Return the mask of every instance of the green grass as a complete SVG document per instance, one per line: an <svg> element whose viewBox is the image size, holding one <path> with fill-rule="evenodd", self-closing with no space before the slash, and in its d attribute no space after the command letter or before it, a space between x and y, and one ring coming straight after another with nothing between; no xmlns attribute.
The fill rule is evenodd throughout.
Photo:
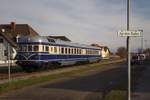
<svg viewBox="0 0 150 100"><path fill-rule="evenodd" d="M7 92L11 90L22 88L26 86L30 86L38 83L49 81L53 80L57 78L65 76L62 74L58 74L56 75L43 76L39 77L34 77L27 79L23 80L13 81L6 83L0 85L0 94L3 93Z"/></svg>
<svg viewBox="0 0 150 100"><path fill-rule="evenodd" d="M14 81L11 81L6 83L0 84L0 94L8 92L12 90L19 89L24 87L33 85L45 82L50 81L57 79L68 77L71 77L73 75L77 75L84 72L91 70L91 69L94 70L98 68L103 68L107 66L101 66L103 65L115 63L119 62L117 61L106 61L108 62L104 62L100 64L98 63L94 64L84 65L82 65L87 67L82 67L78 69L69 71L70 72L64 72L57 74L49 75L45 76L33 77L26 79ZM78 67L80 67L79 65Z"/></svg>
<svg viewBox="0 0 150 100"><path fill-rule="evenodd" d="M114 90L112 91L111 91L107 94L103 100L127 100L127 92L118 90Z"/></svg>

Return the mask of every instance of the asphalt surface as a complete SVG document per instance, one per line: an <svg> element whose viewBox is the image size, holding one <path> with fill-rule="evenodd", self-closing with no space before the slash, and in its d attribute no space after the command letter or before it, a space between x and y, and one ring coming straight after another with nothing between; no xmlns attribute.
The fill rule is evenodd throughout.
<svg viewBox="0 0 150 100"><path fill-rule="evenodd" d="M0 98L0 100L101 100L104 95L109 91L113 89L117 89L117 84L125 78L127 78L127 68L125 64L120 64L116 65L109 65L105 67L116 66L111 68L113 69L104 70L106 71L97 70L81 75L76 76L72 76L71 78L58 81L54 82L48 82L40 85L28 87L21 89L9 92L9 93L1 95ZM122 90L126 90L125 88Z"/></svg>
<svg viewBox="0 0 150 100"><path fill-rule="evenodd" d="M150 69L149 65L145 65L141 66L138 67L142 67L145 68L142 73L138 80L137 79L137 84L133 85L135 86L135 90L134 88L132 95L132 99L130 100L150 100Z"/></svg>

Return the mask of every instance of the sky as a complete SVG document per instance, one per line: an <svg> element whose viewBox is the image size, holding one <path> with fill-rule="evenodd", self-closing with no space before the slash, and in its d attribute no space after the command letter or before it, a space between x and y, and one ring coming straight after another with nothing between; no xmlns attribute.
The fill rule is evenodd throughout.
<svg viewBox="0 0 150 100"><path fill-rule="evenodd" d="M116 51L117 47L126 46L126 37L119 37L116 33L120 30L126 30L126 0L0 0L0 24L9 24L12 20L19 24L29 24L34 29L41 35L63 35L75 42L83 44L89 44L96 43L101 45L105 45L109 47L111 51ZM150 47L150 19L150 0L131 0L130 21L130 30L143 30L144 44L144 48ZM131 37L131 49L134 51L141 47L141 37Z"/></svg>

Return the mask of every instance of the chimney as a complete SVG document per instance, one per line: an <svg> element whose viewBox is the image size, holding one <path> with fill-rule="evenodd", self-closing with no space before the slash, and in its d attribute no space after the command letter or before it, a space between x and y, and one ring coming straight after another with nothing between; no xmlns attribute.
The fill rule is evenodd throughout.
<svg viewBox="0 0 150 100"><path fill-rule="evenodd" d="M15 22L11 22L11 28L14 32L16 27L16 26Z"/></svg>

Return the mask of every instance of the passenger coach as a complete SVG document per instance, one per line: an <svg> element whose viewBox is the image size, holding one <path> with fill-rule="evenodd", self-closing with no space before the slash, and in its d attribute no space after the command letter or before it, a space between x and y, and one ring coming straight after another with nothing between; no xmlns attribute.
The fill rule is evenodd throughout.
<svg viewBox="0 0 150 100"><path fill-rule="evenodd" d="M25 70L36 69L40 67L50 67L51 64L64 65L70 65L78 63L83 63L87 62L91 63L93 62L97 62L101 60L101 49L96 47L75 43L63 41L58 39L54 39L43 36L37 36L33 37L25 36L20 36L22 37L18 38L18 43L17 60L17 64L18 64L24 68Z"/></svg>

